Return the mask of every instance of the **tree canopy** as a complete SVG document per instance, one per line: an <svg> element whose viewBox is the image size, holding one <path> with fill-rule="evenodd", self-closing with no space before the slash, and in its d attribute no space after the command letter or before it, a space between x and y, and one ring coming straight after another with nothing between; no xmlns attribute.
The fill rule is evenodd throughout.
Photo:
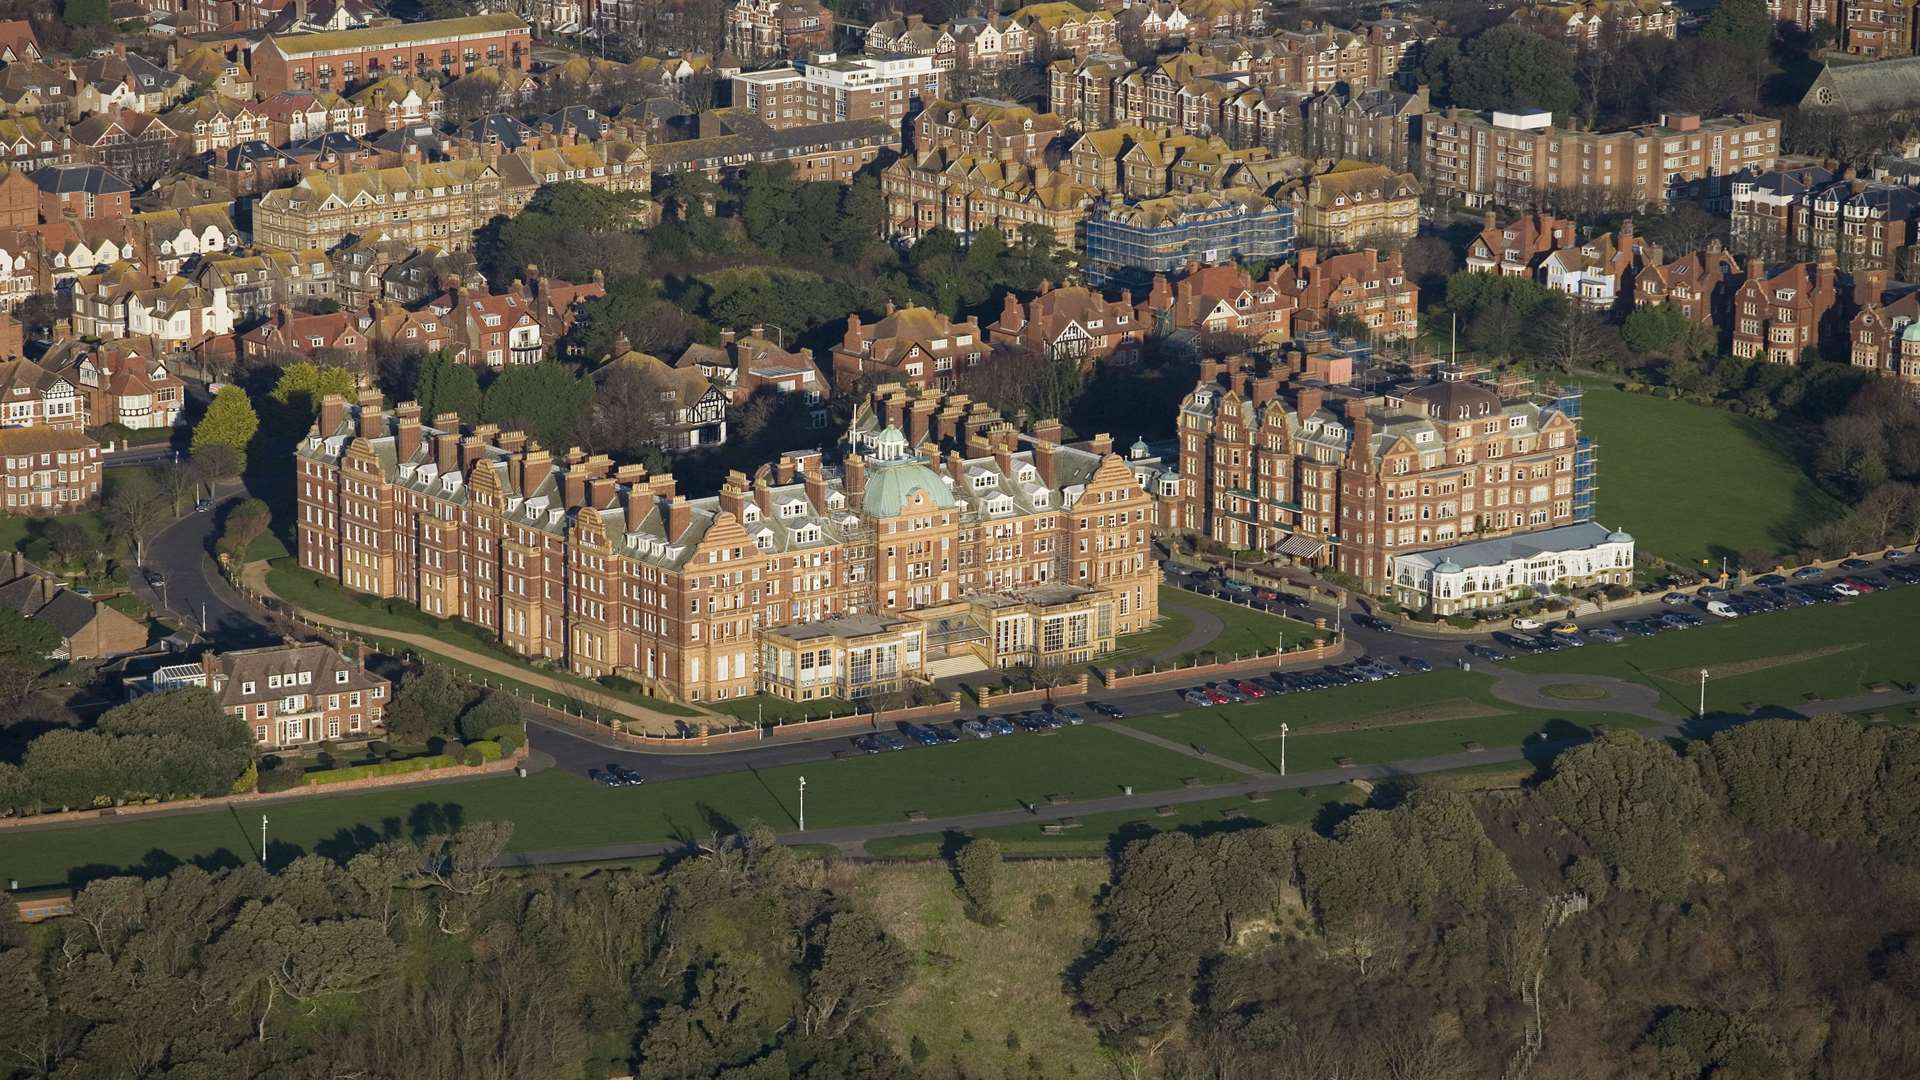
<svg viewBox="0 0 1920 1080"><path fill-rule="evenodd" d="M259 429L259 419L246 393L237 386L224 386L216 395L193 430L190 445L194 454L210 446L221 446L231 450L243 469L249 444Z"/></svg>

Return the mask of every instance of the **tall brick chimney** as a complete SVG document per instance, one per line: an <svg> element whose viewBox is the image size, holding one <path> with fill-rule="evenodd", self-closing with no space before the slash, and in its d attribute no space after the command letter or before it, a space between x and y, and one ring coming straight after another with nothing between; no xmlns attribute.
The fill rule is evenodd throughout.
<svg viewBox="0 0 1920 1080"><path fill-rule="evenodd" d="M1055 457L1058 450L1058 443L1046 441L1035 441L1032 453L1037 473L1042 484L1051 489L1056 487L1057 470Z"/></svg>
<svg viewBox="0 0 1920 1080"><path fill-rule="evenodd" d="M1049 418L1036 421L1033 426L1032 435L1036 441L1057 445L1061 442L1063 433L1063 426L1057 418Z"/></svg>
<svg viewBox="0 0 1920 1080"><path fill-rule="evenodd" d="M402 463L410 462L420 449L422 438L422 429L420 421L420 405L416 402L410 401L399 404L394 411L397 420L396 435L396 461Z"/></svg>
<svg viewBox="0 0 1920 1080"><path fill-rule="evenodd" d="M460 470L465 473L484 458L489 443L483 436L475 434L464 437L460 440Z"/></svg>
<svg viewBox="0 0 1920 1080"><path fill-rule="evenodd" d="M387 432L383 410L379 404L362 402L359 409L358 436L370 440L383 436Z"/></svg>
<svg viewBox="0 0 1920 1080"><path fill-rule="evenodd" d="M856 506L863 505L866 482L866 470L864 457L858 454L849 454L845 461L845 493L851 505Z"/></svg>
<svg viewBox="0 0 1920 1080"><path fill-rule="evenodd" d="M638 532L656 504L649 488L639 485L628 487L625 498L625 525L628 532Z"/></svg>
<svg viewBox="0 0 1920 1080"><path fill-rule="evenodd" d="M322 398L318 419L318 432L323 437L329 437L337 431L346 418L347 404L345 397L337 394L328 394Z"/></svg>
<svg viewBox="0 0 1920 1080"><path fill-rule="evenodd" d="M1110 433L1098 433L1090 440L1089 451L1103 458L1113 451L1113 440Z"/></svg>
<svg viewBox="0 0 1920 1080"><path fill-rule="evenodd" d="M593 477L588 482L588 505L597 510L605 510L613 505L618 487L617 481L610 476Z"/></svg>
<svg viewBox="0 0 1920 1080"><path fill-rule="evenodd" d="M691 508L685 496L675 495L669 504L667 514L667 538L671 541L677 541L688 530L691 520Z"/></svg>
<svg viewBox="0 0 1920 1080"><path fill-rule="evenodd" d="M456 429L439 431L435 436L435 464L440 474L444 475L459 471L459 451L460 435Z"/></svg>
<svg viewBox="0 0 1920 1080"><path fill-rule="evenodd" d="M748 482L747 478L743 472L735 470L728 473L725 482L720 490L718 499L721 511L732 515L738 520L744 520Z"/></svg>
<svg viewBox="0 0 1920 1080"><path fill-rule="evenodd" d="M553 460L550 452L536 443L529 443L524 453L521 475L521 495L531 499L553 471Z"/></svg>
<svg viewBox="0 0 1920 1080"><path fill-rule="evenodd" d="M1304 421L1317 413L1320 409L1324 400L1324 389L1316 387L1300 387L1295 396L1296 410L1300 419Z"/></svg>
<svg viewBox="0 0 1920 1080"><path fill-rule="evenodd" d="M569 466L563 476L563 491L564 505L568 508L581 506L585 501L588 479L586 472L577 466Z"/></svg>

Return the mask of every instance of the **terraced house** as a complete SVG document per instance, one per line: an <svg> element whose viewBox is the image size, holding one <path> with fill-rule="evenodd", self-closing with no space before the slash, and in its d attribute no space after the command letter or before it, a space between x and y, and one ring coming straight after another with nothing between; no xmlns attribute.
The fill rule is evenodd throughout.
<svg viewBox="0 0 1920 1080"><path fill-rule="evenodd" d="M501 211L501 179L497 170L484 160L469 159L439 163L415 164L350 173L310 172L298 185L269 192L261 198L254 211L254 235L258 245L289 250L332 249L350 235L364 235L377 230L389 239L462 251L471 245L474 232Z"/></svg>
<svg viewBox="0 0 1920 1080"><path fill-rule="evenodd" d="M467 430L449 413L426 426L410 402L387 415L372 395L352 407L336 396L321 402L319 421L297 448L300 565L362 593L414 602L430 615L473 622L519 655L558 661L579 674L625 676L662 695L702 702L750 695L782 676L781 661L763 662L772 635L839 616L884 615L916 622L924 655L893 660L942 674L1027 661L1082 663L1157 617L1158 568L1148 546L1148 498L1103 437L1085 451L1059 445L1057 424L1018 437L1010 427L975 432L943 454L931 428L916 446L898 424L933 419L934 409L915 410L896 386L892 403L858 413L837 465L807 451L729 478L716 496L689 500L673 478L573 450L557 457L525 436L484 425Z"/></svg>

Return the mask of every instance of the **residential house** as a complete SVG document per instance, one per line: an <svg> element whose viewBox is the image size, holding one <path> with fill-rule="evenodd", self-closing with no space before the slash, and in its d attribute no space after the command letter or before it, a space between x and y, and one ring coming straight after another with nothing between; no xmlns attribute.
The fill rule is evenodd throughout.
<svg viewBox="0 0 1920 1080"><path fill-rule="evenodd" d="M229 215L230 204L223 203L181 209L144 212L131 215L127 220L135 231L139 246L146 252L150 269L159 276L172 276L180 273L186 263L198 257L224 254L239 246L240 233Z"/></svg>
<svg viewBox="0 0 1920 1080"><path fill-rule="evenodd" d="M735 0L727 25L726 48L743 61L757 63L792 58L811 52L832 51L835 21L832 11L820 4L793 0Z"/></svg>
<svg viewBox="0 0 1920 1080"><path fill-rule="evenodd" d="M910 307L896 310L889 301L884 317L870 327L863 324L858 314L849 315L842 343L831 353L835 393L852 393L862 380L870 378L924 388L949 389L987 357L986 344L976 318L971 317L956 323L925 307Z"/></svg>
<svg viewBox="0 0 1920 1080"><path fill-rule="evenodd" d="M165 118L173 129L179 132L181 145L194 155L229 149L247 142L267 140L271 134L271 126L266 115L249 102L220 95L208 95L193 100L166 114Z"/></svg>
<svg viewBox="0 0 1920 1080"><path fill-rule="evenodd" d="M633 350L623 335L613 342L613 352L594 373L595 379L605 379L612 371L624 368L637 369L644 373L646 384L658 397L660 415L654 425L662 451L677 452L725 443L728 436L729 393L710 380L696 366L674 367L651 355Z"/></svg>
<svg viewBox="0 0 1920 1080"><path fill-rule="evenodd" d="M948 154L938 150L913 158L901 158L881 173L881 189L887 201L891 233L916 238L939 227L969 238L980 229L991 227L1011 238L1030 225L1045 228L1060 247L1074 247L1079 225L1093 201L1094 192L1044 163L1032 165Z"/></svg>
<svg viewBox="0 0 1920 1080"><path fill-rule="evenodd" d="M131 111L157 114L193 91L193 82L186 76L157 64L138 53L127 51L123 43L115 42L105 54L72 61L69 70L75 89L73 99L81 113Z"/></svg>
<svg viewBox="0 0 1920 1080"><path fill-rule="evenodd" d="M133 290L127 297L125 334L150 338L161 353L194 348L233 332L234 315L223 289L205 289L183 277L170 277L158 286Z"/></svg>
<svg viewBox="0 0 1920 1080"><path fill-rule="evenodd" d="M1634 303L1637 308L1666 303L1683 312L1692 323L1701 327L1727 327L1731 325L1733 295L1740 288L1742 269L1736 259L1717 240L1710 240L1705 248L1659 264L1649 264L1641 268L1634 278Z"/></svg>
<svg viewBox="0 0 1920 1080"><path fill-rule="evenodd" d="M1066 120L1058 114L1038 111L1019 104L984 98L971 98L961 101L931 101L913 121L915 152L943 149L956 155L1032 164L1043 162L1051 147L1066 134Z"/></svg>
<svg viewBox="0 0 1920 1080"><path fill-rule="evenodd" d="M144 649L148 641L147 626L100 601L79 595L25 560L18 551L0 556L0 574L7 577L0 585L0 607L15 610L33 620L52 627L60 637L60 644L49 659L80 660L118 656ZM0 446L4 446L8 433L0 431ZM19 496L9 490L9 500Z"/></svg>
<svg viewBox="0 0 1920 1080"><path fill-rule="evenodd" d="M1659 247L1634 234L1632 219L1626 219L1616 233L1604 234L1560 248L1549 254L1541 263L1539 281L1549 289L1572 297L1584 306L1599 311L1611 311L1620 303L1633 297L1633 278L1641 268L1665 261Z"/></svg>
<svg viewBox="0 0 1920 1080"><path fill-rule="evenodd" d="M989 345L1030 350L1032 354L1056 361L1071 359L1089 367L1097 361L1133 351L1145 336L1141 323L1136 319L1131 294L1123 291L1118 301L1110 301L1100 292L1077 284L1054 287L1043 281L1039 294L1023 304L1011 290L1005 295L1001 315L987 330Z"/></svg>
<svg viewBox="0 0 1920 1080"><path fill-rule="evenodd" d="M12 65L16 63L41 60L42 54L31 24L28 20L0 20L0 64Z"/></svg>
<svg viewBox="0 0 1920 1080"><path fill-rule="evenodd" d="M1369 242L1388 243L1413 237L1418 233L1421 186L1412 173L1397 173L1386 167L1352 160L1339 162L1332 170L1308 178L1304 192L1297 202L1296 225L1302 243L1349 249Z"/></svg>
<svg viewBox="0 0 1920 1080"><path fill-rule="evenodd" d="M1296 298L1295 327L1297 331L1332 330L1341 317L1352 317L1367 326L1370 337L1384 341L1410 339L1418 335L1418 288L1404 272L1401 253L1395 250L1383 256L1371 248L1321 259L1315 248L1302 248L1296 256L1292 275L1282 273L1279 285Z"/></svg>
<svg viewBox="0 0 1920 1080"><path fill-rule="evenodd" d="M1855 367L1869 370L1882 377L1894 379L1908 394L1920 393L1920 329L1920 290L1904 289L1896 294L1864 295L1856 282L1855 302L1860 309L1849 325L1850 363Z"/></svg>
<svg viewBox="0 0 1920 1080"><path fill-rule="evenodd" d="M1147 334L1164 335L1181 330L1212 334L1232 334L1254 339L1290 340L1298 296L1282 286L1282 276L1291 274L1285 267L1274 267L1263 280L1254 278L1238 262L1204 266L1193 263L1172 283L1165 273L1155 274L1149 291L1138 307L1137 323Z"/></svg>
<svg viewBox="0 0 1920 1080"><path fill-rule="evenodd" d="M537 309L521 282L517 281L505 294L461 296L452 314L456 336L467 348L466 362L498 369L511 365L535 364L546 358L547 350Z"/></svg>
<svg viewBox="0 0 1920 1080"><path fill-rule="evenodd" d="M260 750L305 749L327 741L366 739L384 732L384 711L390 700L391 682L348 659L332 645L321 643L291 643L283 645L204 655L199 683L210 688L223 711L245 722Z"/></svg>
<svg viewBox="0 0 1920 1080"><path fill-rule="evenodd" d="M75 148L71 133L63 127L50 126L46 121L34 116L0 118L0 163L22 174L50 165L75 163Z"/></svg>
<svg viewBox="0 0 1920 1080"><path fill-rule="evenodd" d="M78 385L90 425L115 424L135 431L174 427L186 403L186 384L142 343L128 338L94 346L73 338L58 340L41 358L42 364Z"/></svg>
<svg viewBox="0 0 1920 1080"><path fill-rule="evenodd" d="M179 134L158 117L131 111L121 111L116 113L97 113L78 123L63 140L71 142L73 159L99 166L124 179L135 188L143 188L169 170L179 158Z"/></svg>
<svg viewBox="0 0 1920 1080"><path fill-rule="evenodd" d="M390 239L451 249L470 248L475 231L499 213L500 176L485 160L468 160L409 165L342 174L310 173L296 186L267 192L254 207L254 237L259 245L293 250L337 248L349 235L365 236L377 230Z"/></svg>
<svg viewBox="0 0 1920 1080"><path fill-rule="evenodd" d="M1314 159L1351 159L1378 163L1397 173L1415 172L1421 167L1420 150L1421 121L1430 110L1427 87L1422 86L1410 93L1384 87L1370 87L1353 90L1343 84L1307 98L1302 104L1304 153Z"/></svg>
<svg viewBox="0 0 1920 1080"><path fill-rule="evenodd" d="M1813 263L1799 262L1775 268L1770 274L1760 259L1748 259L1746 278L1735 293L1731 347L1733 355L1746 359L1764 359L1772 363L1795 364L1826 340L1838 337L1836 324L1841 315L1835 253L1827 249Z"/></svg>
<svg viewBox="0 0 1920 1080"><path fill-rule="evenodd" d="M1506 226L1497 225L1495 213L1488 211L1485 216L1484 228L1468 246L1464 260L1465 270L1536 279L1548 254L1574 244L1578 234L1574 222L1537 211L1524 214Z"/></svg>
<svg viewBox="0 0 1920 1080"><path fill-rule="evenodd" d="M93 424L86 407L86 402L74 382L32 361L17 356L11 359L0 360L0 425L9 428L44 427L52 430L77 431Z"/></svg>
<svg viewBox="0 0 1920 1080"><path fill-rule="evenodd" d="M281 306L268 321L237 335L236 348L239 355L250 360L295 359L325 362L332 366L360 367L371 354L372 344L365 328L355 316L344 311L321 314L297 313Z"/></svg>
<svg viewBox="0 0 1920 1080"><path fill-rule="evenodd" d="M132 185L108 169L92 165L45 166L27 175L40 192L40 216L43 221L54 222L66 217L82 220L124 218L131 212Z"/></svg>

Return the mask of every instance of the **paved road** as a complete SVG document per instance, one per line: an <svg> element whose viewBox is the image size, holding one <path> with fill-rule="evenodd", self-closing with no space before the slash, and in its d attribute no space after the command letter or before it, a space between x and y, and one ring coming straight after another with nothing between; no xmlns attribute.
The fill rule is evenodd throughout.
<svg viewBox="0 0 1920 1080"><path fill-rule="evenodd" d="M210 512L190 513L153 537L145 547L146 570L160 574L164 588L137 580L134 587L148 602L177 615L201 631L221 649L242 648L274 643L280 639L259 617L253 607L227 584L212 560L212 541L223 511L246 496L238 483L222 486Z"/></svg>

